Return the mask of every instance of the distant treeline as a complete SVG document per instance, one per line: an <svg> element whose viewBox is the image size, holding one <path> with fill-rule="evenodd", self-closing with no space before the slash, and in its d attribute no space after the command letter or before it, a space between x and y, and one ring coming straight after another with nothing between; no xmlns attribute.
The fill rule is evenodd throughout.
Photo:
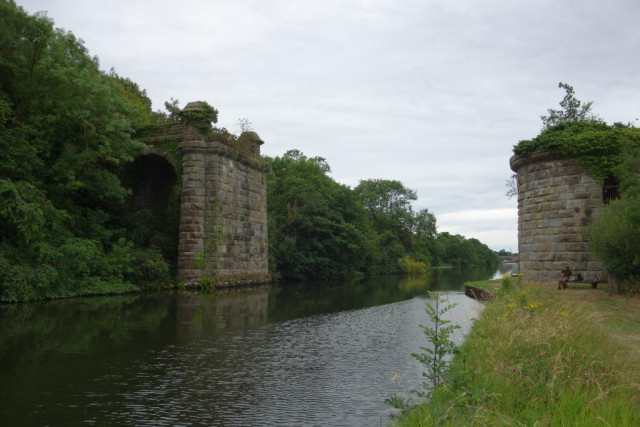
<svg viewBox="0 0 640 427"><path fill-rule="evenodd" d="M318 157L308 158L297 150L292 150L279 157L268 159L273 169L268 177L270 264L272 274L287 280L324 279L349 276L423 272L432 265L477 266L494 266L500 261L496 253L476 239L467 239L462 236L437 232L435 216L426 209L415 212L410 204L417 199L416 191L406 188L400 181L371 179L361 181L359 185L352 189L335 181L328 175L330 168L325 159Z"/></svg>
<svg viewBox="0 0 640 427"><path fill-rule="evenodd" d="M133 188L144 168L133 165L143 146L134 136L143 128L180 118L176 102L166 104L169 113L151 111L151 101L136 83L113 72L100 71L98 57L90 57L82 42L69 32L54 28L53 21L42 14L30 15L12 1L0 0L0 301L14 301L88 294L123 292L170 283L176 267L179 214L180 172L168 182L172 187L153 200L153 206L141 206ZM429 263L484 264L494 262L495 254L476 240L436 233L435 218L428 211L412 212L410 204L416 194L395 181L363 181L355 190L337 183L327 175L328 165L320 158L309 159L294 151L270 160L274 171L269 176L269 216L272 271L284 279L315 279L420 270ZM227 136L226 129L213 129Z"/></svg>

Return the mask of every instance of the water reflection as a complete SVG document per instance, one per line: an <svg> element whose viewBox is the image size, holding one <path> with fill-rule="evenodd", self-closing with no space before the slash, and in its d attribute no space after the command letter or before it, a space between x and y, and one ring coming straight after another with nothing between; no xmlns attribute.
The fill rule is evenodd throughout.
<svg viewBox="0 0 640 427"><path fill-rule="evenodd" d="M223 289L210 294L206 293L186 292L178 295L176 299L177 309L177 330L178 336L182 341L204 336L216 331L227 329L243 329L257 327L268 323L268 313L270 286L253 287L234 289Z"/></svg>
<svg viewBox="0 0 640 427"><path fill-rule="evenodd" d="M389 411L381 401L401 389L389 380L395 371L403 374L410 384L417 385L421 369L410 356L424 342L419 324L427 321L422 307L428 290L453 291L448 297L459 305L452 314L466 331L482 305L459 294L465 281L488 279L498 272L482 270L434 269L426 277L383 277L344 283L293 284L218 292L214 295L163 293L55 301L24 305L0 305L0 425L174 425L178 423L202 425L384 425Z"/></svg>

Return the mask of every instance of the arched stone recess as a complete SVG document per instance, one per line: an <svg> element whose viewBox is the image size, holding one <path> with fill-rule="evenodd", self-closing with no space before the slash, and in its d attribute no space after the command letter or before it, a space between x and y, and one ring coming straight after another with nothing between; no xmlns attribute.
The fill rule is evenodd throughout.
<svg viewBox="0 0 640 427"><path fill-rule="evenodd" d="M169 271L172 275L176 275L178 256L177 247L179 238L180 206L181 185L174 164L165 156L152 150L144 150L127 166L123 178L125 185L132 190L131 204L126 219L134 231L130 237L139 245L146 248L153 248L159 250L169 266Z"/></svg>
<svg viewBox="0 0 640 427"><path fill-rule="evenodd" d="M177 280L189 284L194 284L204 279L213 279L218 287L226 287L270 282L268 263L267 203L266 175L270 168L260 158L260 146L264 143L255 132L245 132L237 138L221 138L220 133L210 132L205 134L190 126L178 122L154 128L141 139L147 146L142 153L161 156L174 165L181 183L179 241L178 247ZM198 103L189 103L185 109L193 111L199 108Z"/></svg>
<svg viewBox="0 0 640 427"><path fill-rule="evenodd" d="M179 160L172 156L167 150L157 147L153 145L148 145L143 148L140 154L141 156L148 155L155 155L163 158L172 166L175 171L178 167Z"/></svg>
<svg viewBox="0 0 640 427"><path fill-rule="evenodd" d="M526 156L513 155L510 160L511 169L517 174L518 196L518 241L520 261L520 270L527 279L538 281L554 281L558 279L561 271L568 265L574 273L580 273L586 281L604 280L606 276L604 266L589 250L587 234L587 226L599 216L603 207L603 195L602 186L581 168L565 159L555 158L547 152L536 152Z"/></svg>

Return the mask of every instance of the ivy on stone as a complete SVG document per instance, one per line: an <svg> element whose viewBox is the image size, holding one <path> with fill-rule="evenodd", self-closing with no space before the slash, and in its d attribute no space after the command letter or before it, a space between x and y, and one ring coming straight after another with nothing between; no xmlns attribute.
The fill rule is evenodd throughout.
<svg viewBox="0 0 640 427"><path fill-rule="evenodd" d="M593 102L583 103L575 98L573 86L560 82L559 87L565 89L565 96L560 103L561 110L548 109L548 115L542 116L543 128L540 134L532 139L519 141L513 150L516 155L525 156L537 151L545 151L556 157L569 160L585 169L589 175L598 180L602 181L613 173L615 167L621 162L623 154L629 149L640 145L640 130L629 124L616 123L609 125L591 111Z"/></svg>

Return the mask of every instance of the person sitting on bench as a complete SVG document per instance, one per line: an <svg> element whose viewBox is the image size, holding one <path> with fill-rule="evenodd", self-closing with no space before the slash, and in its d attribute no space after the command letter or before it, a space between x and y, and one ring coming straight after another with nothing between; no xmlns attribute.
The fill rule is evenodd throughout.
<svg viewBox="0 0 640 427"><path fill-rule="evenodd" d="M558 286L558 289L567 289L568 287L568 283L571 278L572 274L572 272L569 266L567 265L565 269L561 271L561 274Z"/></svg>

